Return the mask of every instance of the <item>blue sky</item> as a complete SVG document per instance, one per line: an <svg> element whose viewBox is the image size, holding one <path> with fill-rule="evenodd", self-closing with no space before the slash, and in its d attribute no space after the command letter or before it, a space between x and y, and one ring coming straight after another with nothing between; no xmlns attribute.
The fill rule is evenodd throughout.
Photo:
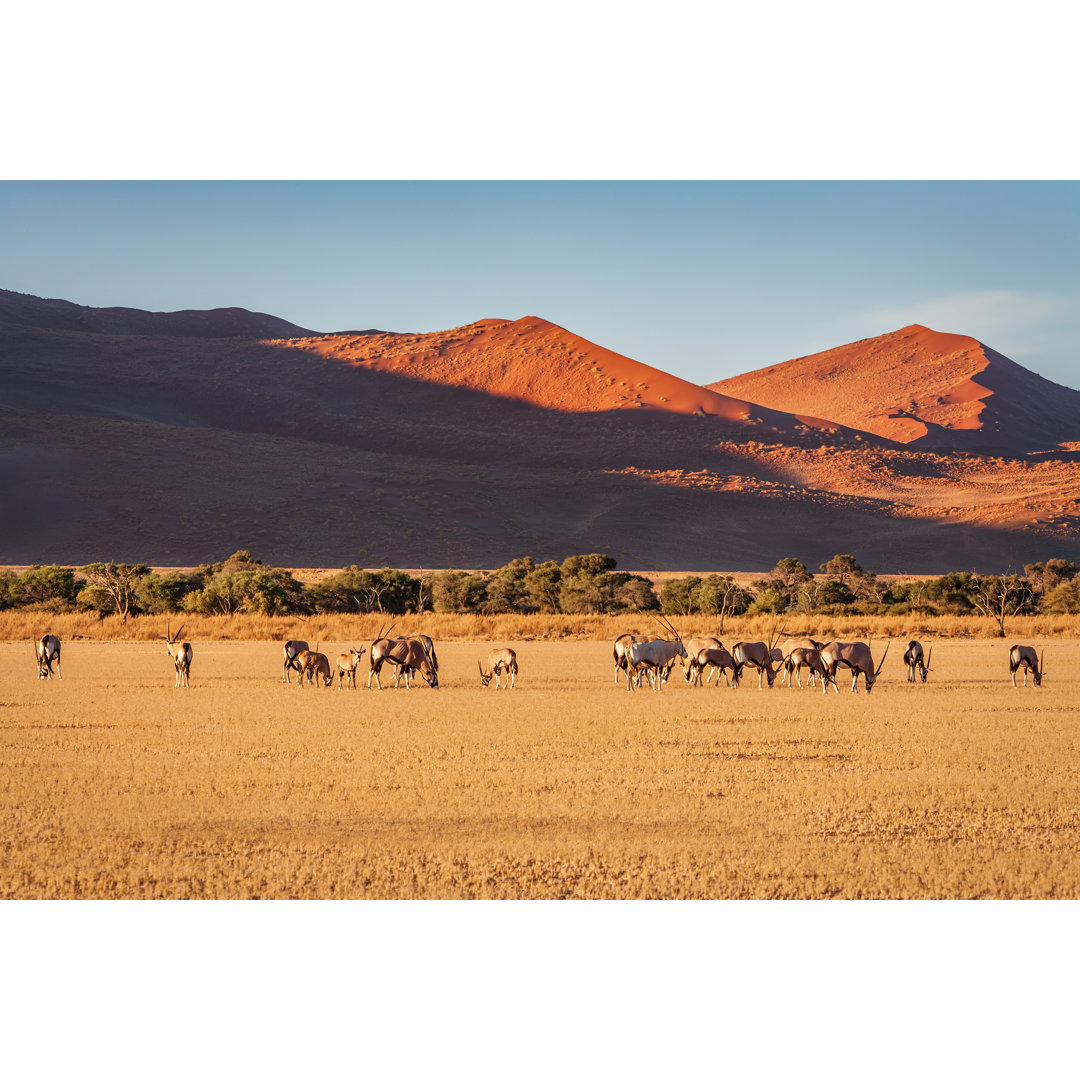
<svg viewBox="0 0 1080 1080"><path fill-rule="evenodd" d="M440 182L7 182L0 183L0 287L97 306L121 305L157 310L241 306L277 315L318 331L378 328L411 332L443 329L486 317L542 316L607 347L697 382L707 382L921 321L937 330L970 334L1052 380L1079 387L1080 185L1075 182L736 182Z"/></svg>

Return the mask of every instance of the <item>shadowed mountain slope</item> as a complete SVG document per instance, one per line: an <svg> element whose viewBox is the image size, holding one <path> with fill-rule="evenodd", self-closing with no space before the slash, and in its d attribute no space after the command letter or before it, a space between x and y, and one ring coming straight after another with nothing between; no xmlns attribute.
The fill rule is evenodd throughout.
<svg viewBox="0 0 1080 1080"><path fill-rule="evenodd" d="M188 310L163 313L121 307L95 308L78 305L59 299L45 299L0 289L0 324L18 325L48 330L64 330L108 334L210 338L256 338L310 336L312 332L274 316L233 307L209 310Z"/></svg>
<svg viewBox="0 0 1080 1080"><path fill-rule="evenodd" d="M1080 392L1048 381L971 337L937 332L917 324L903 329L709 384L709 389L741 396L774 409L787 410L797 407L903 444L930 448L988 448L1016 452L1047 450L1080 439Z"/></svg>
<svg viewBox="0 0 1080 1080"><path fill-rule="evenodd" d="M539 319L521 325L494 319L443 334L436 349L417 346L432 335L347 334L276 341L109 333L0 322L0 562L136 560L158 565L191 565L245 547L280 565L492 566L521 554L560 559L574 552L608 551L625 566L691 570L706 566L765 570L789 554L814 565L843 550L881 572L1000 569L1055 555L1080 556L1080 454L1041 459L916 451L839 427L819 428L782 412L743 406L601 349ZM361 356L355 339L372 339L377 354ZM515 370L519 348L528 374Z"/></svg>

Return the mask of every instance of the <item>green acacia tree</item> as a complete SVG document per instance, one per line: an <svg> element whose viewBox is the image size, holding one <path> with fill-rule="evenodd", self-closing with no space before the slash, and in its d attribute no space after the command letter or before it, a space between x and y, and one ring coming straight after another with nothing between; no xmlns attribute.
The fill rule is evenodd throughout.
<svg viewBox="0 0 1080 1080"><path fill-rule="evenodd" d="M139 585L152 571L144 564L136 564L95 562L82 567L80 572L87 581L87 587L79 595L80 603L106 613L118 613L124 623L137 606L137 593Z"/></svg>

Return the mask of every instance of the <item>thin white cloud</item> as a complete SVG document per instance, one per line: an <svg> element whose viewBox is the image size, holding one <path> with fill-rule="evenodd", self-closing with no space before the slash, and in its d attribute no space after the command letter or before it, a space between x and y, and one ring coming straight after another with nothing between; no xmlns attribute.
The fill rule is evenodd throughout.
<svg viewBox="0 0 1080 1080"><path fill-rule="evenodd" d="M837 322L837 334L847 340L876 336L917 322L939 332L966 334L1052 380L1070 386L1080 385L1080 348L1080 293L1063 291L988 290L954 294L905 305L884 305L851 315Z"/></svg>
<svg viewBox="0 0 1080 1080"><path fill-rule="evenodd" d="M915 323L943 332L968 334L992 345L995 339L1014 339L1025 330L1042 329L1065 322L1074 323L1080 302L1080 294L1063 292L1036 292L1012 290L994 290L955 294L906 305L878 307L843 320L851 329L875 335Z"/></svg>

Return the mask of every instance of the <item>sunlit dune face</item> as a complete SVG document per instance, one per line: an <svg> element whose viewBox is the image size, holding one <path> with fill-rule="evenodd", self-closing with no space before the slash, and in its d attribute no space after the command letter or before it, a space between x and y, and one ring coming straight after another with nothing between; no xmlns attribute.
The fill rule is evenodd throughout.
<svg viewBox="0 0 1080 1080"><path fill-rule="evenodd" d="M915 324L882 336L857 342L710 384L710 388L780 410L804 410L902 444L957 445L979 442L1023 451L1048 441L1047 430L1073 431L1080 423L1080 394L1048 382L970 337L942 333Z"/></svg>
<svg viewBox="0 0 1080 1080"><path fill-rule="evenodd" d="M544 319L527 317L514 321L486 319L451 330L421 334L338 335L287 340L275 343L377 371L448 385L467 388L564 412L592 412L642 409L679 414L711 416L740 423L766 423L773 427L833 430L836 424L811 416L781 417L739 399L715 392L596 345Z"/></svg>

